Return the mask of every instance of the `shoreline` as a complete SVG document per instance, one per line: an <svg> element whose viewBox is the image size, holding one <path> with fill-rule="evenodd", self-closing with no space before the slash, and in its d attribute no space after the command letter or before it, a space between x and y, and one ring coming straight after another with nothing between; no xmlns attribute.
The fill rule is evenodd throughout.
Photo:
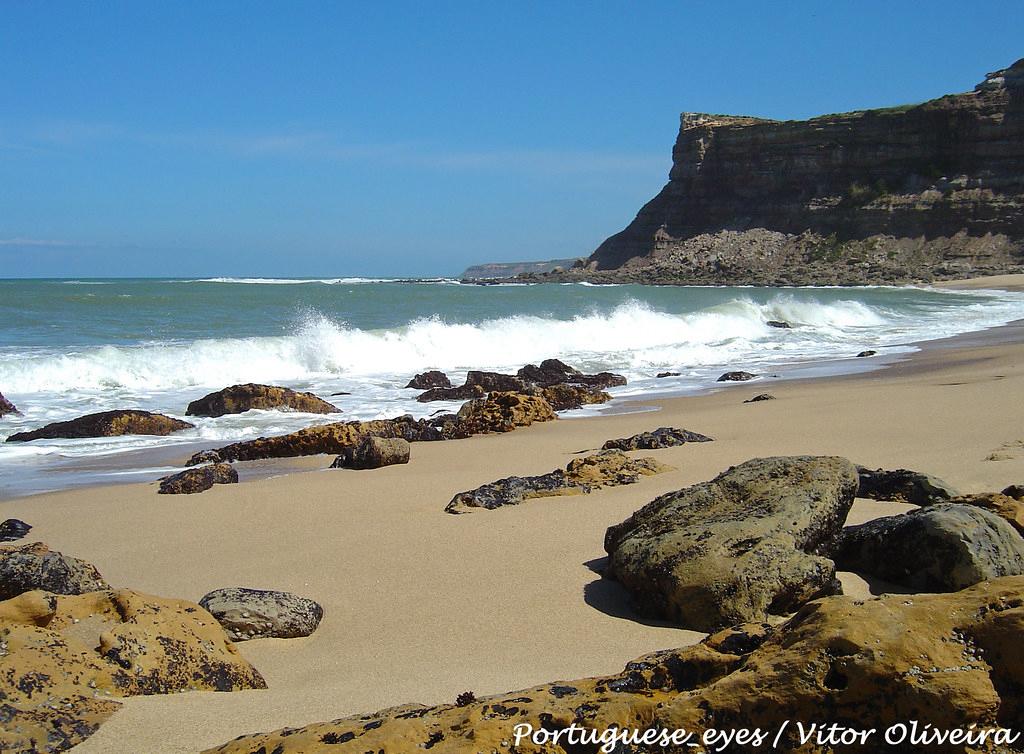
<svg viewBox="0 0 1024 754"><path fill-rule="evenodd" d="M291 474L222 486L196 496L157 496L154 483L93 487L3 501L5 517L19 517L36 527L23 542L37 541L95 564L110 583L158 595L196 600L211 589L233 586L288 590L320 601L326 615L310 638L245 642L236 646L266 678L269 690L134 697L75 752L180 754L218 745L244 733L301 725L410 702L449 702L466 689L481 697L545 682L618 672L626 662L651 651L694 643L703 635L636 618L620 585L599 578L603 532L660 494L703 481L748 458L771 455L841 455L865 466L914 469L939 476L967 493L991 490L1024 480L1024 435L1014 410L1024 392L1024 323L988 330L984 343L953 338L869 374L735 383L701 395L637 401L659 407L656 412L606 414L583 421L561 420L468 440L413 444L410 464L371 471L326 470L325 456L304 459L320 473ZM442 510L453 494L505 476L546 473L610 438L670 425L709 435L715 441L629 454L654 457L675 470L589 495L535 499L510 508L451 516ZM901 512L910 506L858 500L849 523ZM870 596L872 586L853 574L841 574L847 594ZM769 390L777 400L743 405L742 400Z"/></svg>

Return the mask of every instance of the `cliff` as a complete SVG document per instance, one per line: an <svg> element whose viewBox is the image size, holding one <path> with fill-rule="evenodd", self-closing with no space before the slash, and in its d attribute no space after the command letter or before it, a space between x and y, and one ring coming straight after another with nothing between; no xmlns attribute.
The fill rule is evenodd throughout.
<svg viewBox="0 0 1024 754"><path fill-rule="evenodd" d="M530 262L488 263L468 267L459 278L467 280L506 278L529 273L546 273L558 268L566 269L571 267L579 260L577 258Z"/></svg>
<svg viewBox="0 0 1024 754"><path fill-rule="evenodd" d="M604 241L583 267L566 274L599 279L625 279L645 282L752 283L756 284L890 282L959 277L1024 269L1024 58L1007 69L990 74L972 92L946 96L918 105L822 116L805 121L780 122L755 118L683 113L668 183L627 228Z"/></svg>

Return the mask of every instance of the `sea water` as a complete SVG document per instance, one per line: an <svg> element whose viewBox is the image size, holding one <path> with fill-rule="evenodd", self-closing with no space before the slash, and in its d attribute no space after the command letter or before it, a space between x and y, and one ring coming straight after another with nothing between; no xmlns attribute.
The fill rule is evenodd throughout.
<svg viewBox="0 0 1024 754"><path fill-rule="evenodd" d="M609 391L617 397L694 392L722 386L714 381L723 371L740 369L762 375L847 371L879 362L852 358L861 350L877 350L882 357L912 351L915 343L993 327L1024 317L1024 294L990 291L957 292L923 288L752 288L558 284L481 286L441 280L419 282L339 278L315 280L214 278L202 280L0 280L0 391L24 413L0 419L0 441L16 432L102 410L137 408L183 418L188 402L233 383L258 382L311 391L339 406L343 414L326 416L277 411L254 411L217 418L189 418L197 427L168 437L130 437L0 443L0 497L97 481L141 480L171 468L192 449L292 431L311 424L348 419L388 418L409 412L419 418L458 403L416 403L417 391L403 388L413 374L429 369L443 369L457 385L470 368L510 372L553 356L585 371L613 371L627 376L629 385ZM613 403L565 414L570 417L617 409ZM789 330L767 325L773 319L790 323ZM663 371L680 372L680 377L656 378Z"/></svg>

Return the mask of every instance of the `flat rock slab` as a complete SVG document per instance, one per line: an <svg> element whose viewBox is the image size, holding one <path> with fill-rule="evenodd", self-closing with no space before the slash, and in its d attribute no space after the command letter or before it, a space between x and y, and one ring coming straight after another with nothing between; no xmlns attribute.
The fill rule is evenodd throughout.
<svg viewBox="0 0 1024 754"><path fill-rule="evenodd" d="M209 394L190 403L185 411L187 416L216 417L231 414L243 413L252 409L269 410L287 410L306 413L322 414L339 413L340 409L312 393L295 391L289 388L251 383L234 385Z"/></svg>
<svg viewBox="0 0 1024 754"><path fill-rule="evenodd" d="M96 567L80 559L51 550L43 543L37 542L18 546L0 548L0 600L6 600L30 591L38 590L67 595L80 594L109 588Z"/></svg>
<svg viewBox="0 0 1024 754"><path fill-rule="evenodd" d="M643 477L668 471L673 469L651 458L632 458L617 450L606 450L586 457L572 460L564 469L558 469L543 475L527 477L509 477L454 496L445 509L448 513L462 513L475 508L491 510L508 505L515 505L532 498L551 496L587 494L597 489L635 483Z"/></svg>
<svg viewBox="0 0 1024 754"><path fill-rule="evenodd" d="M387 438L372 436L366 436L354 446L345 450L339 454L331 465L331 468L342 468L363 470L380 468L385 466L408 463L410 459L411 447L409 442L401 438Z"/></svg>
<svg viewBox="0 0 1024 754"><path fill-rule="evenodd" d="M878 469L873 470L858 465L859 483L858 497L883 501L900 502L923 506L946 502L960 494L956 489L939 478L923 473L905 469L890 470Z"/></svg>
<svg viewBox="0 0 1024 754"><path fill-rule="evenodd" d="M605 548L610 557L606 575L619 580L632 595L637 609L643 615L672 621L686 628L703 631L788 613L813 598L836 590L835 564L825 556L847 517L857 489L856 467L844 458L797 456L754 459L732 468L710 481L661 496L606 532Z"/></svg>
<svg viewBox="0 0 1024 754"><path fill-rule="evenodd" d="M236 469L228 463L217 463L190 468L162 479L157 494L192 494L202 492L212 488L214 484L231 484L238 483L239 477Z"/></svg>
<svg viewBox="0 0 1024 754"><path fill-rule="evenodd" d="M91 414L71 420L51 423L39 429L26 432L16 433L7 438L6 442L20 442L41 439L73 439L130 435L144 435L165 436L181 430L195 428L190 423L160 414L137 410L116 410Z"/></svg>
<svg viewBox="0 0 1024 754"><path fill-rule="evenodd" d="M1024 540L1008 522L991 512L969 505L944 504L916 510L901 515L882 518L844 529L834 556L837 564L842 569L870 575L920 591L933 592L956 591L988 579L1024 574Z"/></svg>
<svg viewBox="0 0 1024 754"><path fill-rule="evenodd" d="M316 601L287 592L234 587L218 589L207 594L198 603L214 616L234 642L260 638L291 638L308 636L316 630L323 616L323 609Z"/></svg>
<svg viewBox="0 0 1024 754"><path fill-rule="evenodd" d="M636 450L646 450L673 447L689 443L700 443L714 441L710 437L688 430L671 427L661 427L652 431L640 433L627 438L612 439L604 442L603 449Z"/></svg>

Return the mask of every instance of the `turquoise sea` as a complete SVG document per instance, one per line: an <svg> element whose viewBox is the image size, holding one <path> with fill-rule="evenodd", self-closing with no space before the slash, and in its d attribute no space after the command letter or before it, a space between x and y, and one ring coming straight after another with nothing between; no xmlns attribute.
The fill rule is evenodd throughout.
<svg viewBox="0 0 1024 754"><path fill-rule="evenodd" d="M231 384L256 381L313 391L337 404L349 419L385 418L409 412L421 417L456 404L415 402L416 391L402 388L413 374L428 369L444 369L456 383L469 368L511 371L552 356L585 370L608 370L625 374L630 384L611 392L619 397L658 393L685 393L720 387L714 379L728 369L742 369L763 375L849 371L879 363L851 357L869 348L883 356L912 351L914 343L984 329L1024 317L1024 295L993 291L953 292L922 288L803 288L791 289L612 286L568 284L479 286L449 280L393 281L344 278L315 280L218 278L202 280L0 280L0 389L24 414L0 419L0 439L22 430L100 410L140 408L182 417L188 401ZM195 420L197 428L166 438L134 437L0 444L0 497L88 482L153 479L193 448L288 431L337 418L273 411L254 411L239 415ZM619 409L622 400L569 415ZM769 327L769 320L787 321L792 329ZM663 371L682 372L678 377L655 379Z"/></svg>

